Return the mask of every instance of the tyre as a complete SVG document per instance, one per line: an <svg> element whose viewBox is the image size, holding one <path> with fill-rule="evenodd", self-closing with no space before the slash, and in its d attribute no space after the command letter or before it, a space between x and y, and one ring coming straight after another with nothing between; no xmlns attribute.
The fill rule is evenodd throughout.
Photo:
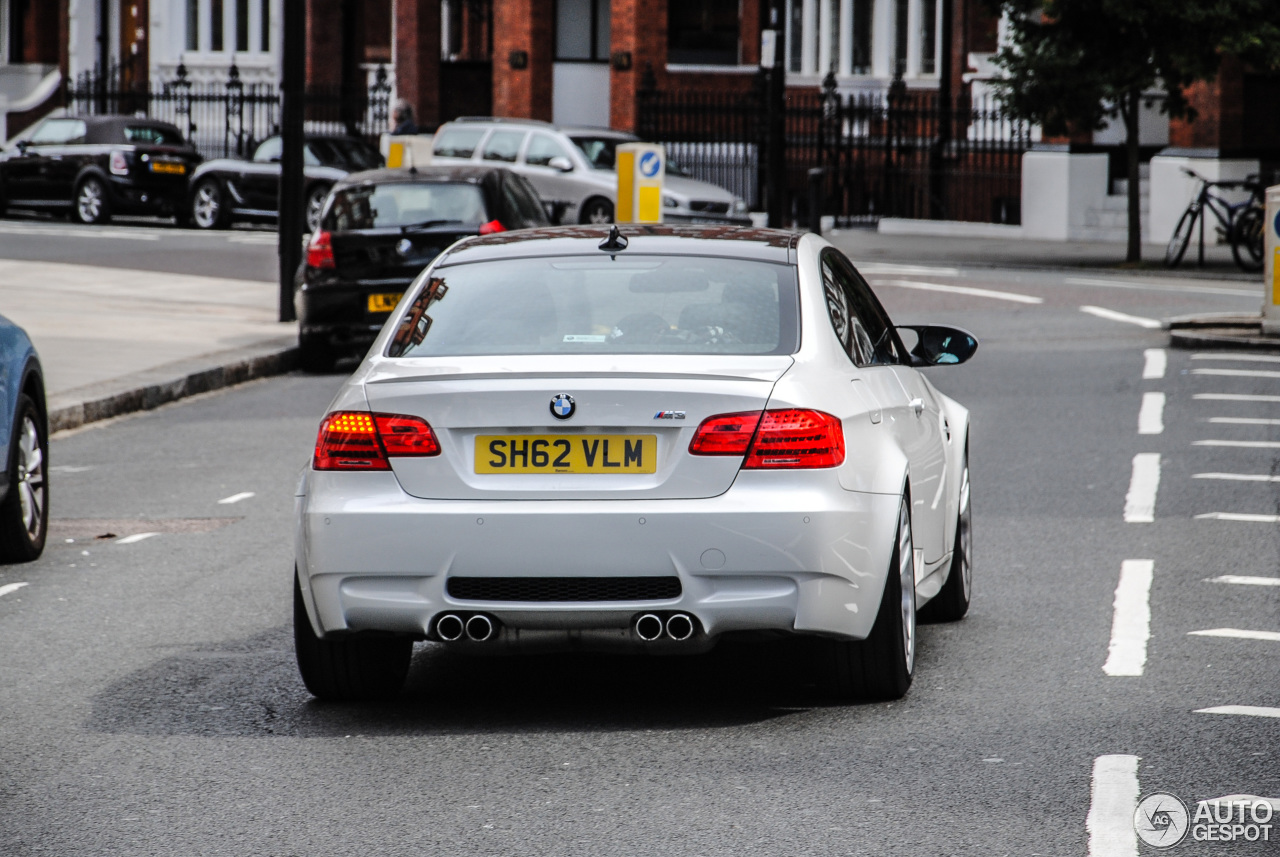
<svg viewBox="0 0 1280 857"><path fill-rule="evenodd" d="M1259 207L1252 206L1243 210L1234 224L1231 239L1232 253L1238 266L1244 271L1254 273L1262 270L1264 266L1264 245L1265 211Z"/></svg>
<svg viewBox="0 0 1280 857"><path fill-rule="evenodd" d="M338 359L338 355L327 343L312 337L299 337L299 365L304 371L312 373L326 373L332 371Z"/></svg>
<svg viewBox="0 0 1280 857"><path fill-rule="evenodd" d="M101 178L91 175L82 179L76 189L73 201L72 217L79 222L86 224L104 224L111 220L111 210L107 187Z"/></svg>
<svg viewBox="0 0 1280 857"><path fill-rule="evenodd" d="M219 182L213 178L203 179L194 189L191 198L191 222L199 229L219 229L228 227L230 218L224 190Z"/></svg>
<svg viewBox="0 0 1280 857"><path fill-rule="evenodd" d="M41 556L46 540L48 519L47 444L47 422L32 399L24 394L20 396L9 454L9 489L0 507L0 562L29 562Z"/></svg>
<svg viewBox="0 0 1280 857"><path fill-rule="evenodd" d="M1196 220L1200 213L1199 205L1193 203L1183 214L1178 223L1166 248L1165 263L1167 267L1176 267L1182 259L1190 242L1191 234Z"/></svg>
<svg viewBox="0 0 1280 857"><path fill-rule="evenodd" d="M305 219L304 224L305 231L309 233L315 232L319 227L321 216L323 212L324 204L331 187L327 185L315 185L307 193L304 210Z"/></svg>
<svg viewBox="0 0 1280 857"><path fill-rule="evenodd" d="M864 641L823 641L826 648L826 678L829 692L838 699L883 700L898 699L905 695L913 679L916 641L915 568L909 503L905 495L900 503L897 535L879 610L870 635Z"/></svg>
<svg viewBox="0 0 1280 857"><path fill-rule="evenodd" d="M307 689L314 696L325 701L363 701L390 698L398 693L407 674L412 656L413 642L408 638L354 634L329 640L316 637L308 617L295 570L294 581L294 615L295 653L300 674Z"/></svg>
<svg viewBox="0 0 1280 857"><path fill-rule="evenodd" d="M938 594L920 610L920 619L926 621L950 622L960 620L967 614L970 604L972 585L972 516L970 504L970 481L967 454L962 466L960 499L952 561L947 580Z"/></svg>
<svg viewBox="0 0 1280 857"><path fill-rule="evenodd" d="M586 224L608 224L614 221L614 205L606 199L597 197L589 200L583 205L580 214L580 222Z"/></svg>

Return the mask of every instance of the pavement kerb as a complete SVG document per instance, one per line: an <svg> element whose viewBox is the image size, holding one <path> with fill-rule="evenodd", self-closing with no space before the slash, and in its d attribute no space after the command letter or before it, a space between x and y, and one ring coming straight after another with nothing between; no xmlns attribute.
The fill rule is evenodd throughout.
<svg viewBox="0 0 1280 857"><path fill-rule="evenodd" d="M140 411L149 410L180 399L291 371L297 364L297 339L290 336L270 339L247 346L178 361L116 379L50 395L47 404L50 433L68 430L90 423Z"/></svg>
<svg viewBox="0 0 1280 857"><path fill-rule="evenodd" d="M1164 320L1161 326L1170 333L1170 343L1172 347L1191 349L1236 348L1255 350L1280 350L1280 336L1262 333L1262 320L1260 314L1220 313L1177 317Z"/></svg>

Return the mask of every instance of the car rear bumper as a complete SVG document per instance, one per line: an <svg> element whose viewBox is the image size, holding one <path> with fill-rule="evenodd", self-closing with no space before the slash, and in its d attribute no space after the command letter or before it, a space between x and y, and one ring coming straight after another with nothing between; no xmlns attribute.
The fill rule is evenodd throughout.
<svg viewBox="0 0 1280 857"><path fill-rule="evenodd" d="M699 640L734 631L782 631L861 639L870 632L878 608L895 539L899 497L844 491L830 471L799 471L788 474L744 472L726 494L708 499L648 501L456 501L416 499L403 492L392 473L334 473L308 471L297 504L295 539L299 578L317 634L375 630L427 637L442 613L483 614L498 621L506 641L553 636L635 643L634 619L645 612L684 612L695 618ZM448 579L455 577L679 577L680 595L663 600L551 602L462 600L449 595Z"/></svg>
<svg viewBox="0 0 1280 857"><path fill-rule="evenodd" d="M120 213L171 213L182 208L186 201L186 191L185 178L181 183L168 180L140 180L130 177L112 177L110 182L111 197L114 208Z"/></svg>
<svg viewBox="0 0 1280 857"><path fill-rule="evenodd" d="M300 336L324 342L333 347L367 347L375 340L391 311L375 313L369 311L369 296L373 294L402 294L410 284L390 285L384 284L370 286L360 285L340 285L299 289L296 294L295 308L299 321Z"/></svg>

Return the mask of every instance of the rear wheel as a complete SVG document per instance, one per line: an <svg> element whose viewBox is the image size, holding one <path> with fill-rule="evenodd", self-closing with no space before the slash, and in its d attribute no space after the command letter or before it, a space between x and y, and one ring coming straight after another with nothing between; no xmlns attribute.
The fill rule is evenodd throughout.
<svg viewBox="0 0 1280 857"><path fill-rule="evenodd" d="M191 222L199 229L218 229L227 227L229 219L225 199L225 195L221 185L216 179L210 178L201 181L193 190L191 201Z"/></svg>
<svg viewBox="0 0 1280 857"><path fill-rule="evenodd" d="M585 224L608 224L614 222L614 206L606 199L597 197L589 200L582 206L580 217L581 222Z"/></svg>
<svg viewBox="0 0 1280 857"><path fill-rule="evenodd" d="M296 572L294 578L294 622L296 659L305 687L317 698L328 701L359 701L389 698L398 693L407 674L412 656L413 641L407 638L355 634L330 640L316 637L307 614Z"/></svg>
<svg viewBox="0 0 1280 857"><path fill-rule="evenodd" d="M98 177L91 175L83 179L77 187L72 212L74 219L85 224L101 224L109 222L112 217L106 184Z"/></svg>
<svg viewBox="0 0 1280 857"><path fill-rule="evenodd" d="M905 695L913 679L916 641L915 568L909 503L905 496L901 499L896 540L879 610L870 635L864 641L826 641L828 687L833 696L843 699L884 700L898 699Z"/></svg>
<svg viewBox="0 0 1280 857"><path fill-rule="evenodd" d="M1189 244L1193 227L1196 219L1200 213L1199 205L1193 203L1182 215L1166 248L1165 263L1167 267L1176 267L1182 259Z"/></svg>
<svg viewBox="0 0 1280 857"><path fill-rule="evenodd" d="M19 399L9 457L9 487L4 500L0 504L0 562L25 562L34 560L41 555L46 541L48 514L47 451L46 422L31 397L22 394Z"/></svg>
<svg viewBox="0 0 1280 857"><path fill-rule="evenodd" d="M304 211L306 231L310 233L314 232L319 228L320 220L323 210L324 204L330 189L329 185L316 185L311 188L307 194Z"/></svg>
<svg viewBox="0 0 1280 857"><path fill-rule="evenodd" d="M940 592L920 612L920 619L930 621L956 621L964 618L970 606L972 579L972 516L970 504L970 487L967 456L963 463L958 516L952 562L947 580Z"/></svg>
<svg viewBox="0 0 1280 857"><path fill-rule="evenodd" d="M1234 258L1241 269L1251 273L1261 271L1264 265L1264 229L1265 213L1263 208L1252 206L1243 210L1234 225L1231 244Z"/></svg>

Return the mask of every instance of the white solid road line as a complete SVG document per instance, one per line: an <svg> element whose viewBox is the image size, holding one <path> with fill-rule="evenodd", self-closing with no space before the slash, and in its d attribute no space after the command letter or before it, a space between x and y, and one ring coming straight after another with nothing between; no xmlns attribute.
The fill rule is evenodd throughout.
<svg viewBox="0 0 1280 857"><path fill-rule="evenodd" d="M1125 501L1124 514L1124 522L1143 523L1154 522L1154 509L1160 476L1160 453L1142 453L1134 456L1132 464L1131 484Z"/></svg>
<svg viewBox="0 0 1280 857"><path fill-rule="evenodd" d="M1243 441L1216 439L1201 440L1194 441L1193 446L1263 449L1275 449L1280 448L1280 442L1270 441Z"/></svg>
<svg viewBox="0 0 1280 857"><path fill-rule="evenodd" d="M1151 435L1160 434L1164 432L1163 413L1166 402L1166 395L1161 392L1146 392L1143 396L1138 417L1138 432L1142 435Z"/></svg>
<svg viewBox="0 0 1280 857"><path fill-rule="evenodd" d="M858 269L865 277L880 274L915 275L953 277L960 275L960 269L953 267L939 267L916 265L907 265L890 263L872 262L857 265Z"/></svg>
<svg viewBox="0 0 1280 857"><path fill-rule="evenodd" d="M1162 323L1157 320L1143 317L1135 316L1096 306L1085 305L1080 307L1080 311L1103 319L1136 325L1148 329L1159 329Z"/></svg>
<svg viewBox="0 0 1280 857"><path fill-rule="evenodd" d="M1246 362L1280 363L1280 356L1230 352L1218 353L1207 352L1193 354L1190 359L1197 360L1239 361Z"/></svg>
<svg viewBox="0 0 1280 857"><path fill-rule="evenodd" d="M1153 576L1154 560L1125 560L1122 564L1120 579L1115 592L1113 622L1108 657L1103 669L1109 676L1141 676L1144 672L1150 629L1149 595Z"/></svg>
<svg viewBox="0 0 1280 857"><path fill-rule="evenodd" d="M18 583L8 584L0 587L0 597L4 596L16 591L28 585L27 581Z"/></svg>
<svg viewBox="0 0 1280 857"><path fill-rule="evenodd" d="M1201 520L1216 520L1242 522L1267 523L1280 523L1280 515L1217 512L1197 514L1195 518Z"/></svg>
<svg viewBox="0 0 1280 857"><path fill-rule="evenodd" d="M1280 586L1280 578L1255 576L1227 575L1223 575L1216 577L1207 579L1208 582L1243 585Z"/></svg>
<svg viewBox="0 0 1280 857"><path fill-rule="evenodd" d="M1144 350L1144 365L1142 377L1144 380L1151 379L1159 379L1164 377L1167 367L1167 351L1162 348L1150 348Z"/></svg>
<svg viewBox="0 0 1280 857"><path fill-rule="evenodd" d="M1201 713L1280 718L1280 708L1237 705L1225 705L1195 710L1195 713Z"/></svg>
<svg viewBox="0 0 1280 857"><path fill-rule="evenodd" d="M1203 393L1205 394L1194 394L1192 399L1199 400L1230 401L1249 402L1280 403L1280 396L1268 395L1232 394Z"/></svg>
<svg viewBox="0 0 1280 857"><path fill-rule="evenodd" d="M110 238L139 241L159 241L159 233L136 230L112 229L99 227L93 228L52 227L46 228L32 228L28 226L16 224L0 224L0 235L36 236Z"/></svg>
<svg viewBox="0 0 1280 857"><path fill-rule="evenodd" d="M1131 755L1104 755L1095 759L1092 770L1090 806L1085 824L1089 835L1088 857L1136 857L1138 850L1137 834L1134 825L1134 817L1140 793L1137 772L1139 757Z"/></svg>
<svg viewBox="0 0 1280 857"><path fill-rule="evenodd" d="M156 532L145 532L119 538L115 540L116 544L124 545L133 544L158 535L160 534Z"/></svg>
<svg viewBox="0 0 1280 857"><path fill-rule="evenodd" d="M1280 482L1280 476L1265 474L1241 474L1213 472L1193 474L1192 478L1199 479L1207 479L1252 482Z"/></svg>
<svg viewBox="0 0 1280 857"><path fill-rule="evenodd" d="M1189 632L1189 635L1239 639L1248 639L1275 642L1280 642L1280 632L1243 630L1230 628L1220 628Z"/></svg>
<svg viewBox="0 0 1280 857"><path fill-rule="evenodd" d="M1207 421L1214 424L1253 425L1280 425L1280 419L1256 418L1220 417L1212 417Z"/></svg>
<svg viewBox="0 0 1280 857"><path fill-rule="evenodd" d="M889 280L877 279L876 285L963 295L968 296L994 299L1012 302L1037 305L1043 303L1043 298L1015 293L963 286L947 285L907 280Z"/></svg>
<svg viewBox="0 0 1280 857"><path fill-rule="evenodd" d="M251 498L255 496L255 492L241 492L216 501L220 504L232 504L237 503L243 500Z"/></svg>
<svg viewBox="0 0 1280 857"><path fill-rule="evenodd" d="M1256 297L1258 293L1256 289L1252 290L1196 286L1159 285L1152 283L1144 283L1086 278L1067 278L1063 281L1069 285L1092 286L1106 288L1146 291L1178 292L1200 294L1229 295L1247 297Z"/></svg>
<svg viewBox="0 0 1280 857"><path fill-rule="evenodd" d="M1195 375L1226 377L1239 377L1275 379L1280 377L1280 372L1274 371L1252 370L1222 369L1192 369L1190 374Z"/></svg>

